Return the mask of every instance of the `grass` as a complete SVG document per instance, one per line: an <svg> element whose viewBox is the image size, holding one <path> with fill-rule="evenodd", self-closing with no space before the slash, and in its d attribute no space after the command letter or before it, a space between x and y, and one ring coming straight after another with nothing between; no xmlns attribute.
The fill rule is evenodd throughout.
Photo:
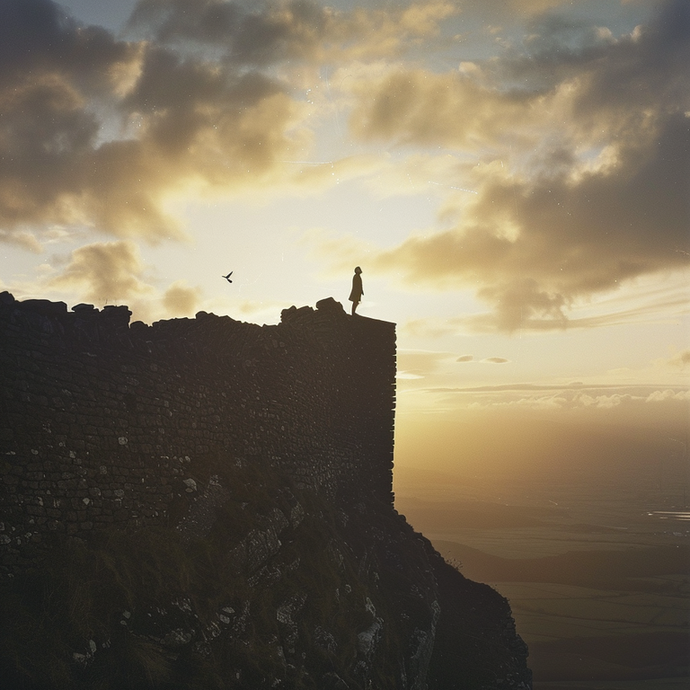
<svg viewBox="0 0 690 690"><path fill-rule="evenodd" d="M83 539L55 537L40 568L0 585L0 669L4 688L30 690L47 687L104 690L156 688L263 688L280 678L282 687L319 690L320 678L333 671L354 688L369 682L378 689L397 688L398 658L416 629L429 624L430 604L413 589L429 577L416 540L397 539L393 555L390 538L381 541L372 526L389 535L412 533L393 513L365 504L345 525L329 501L312 493L301 494L273 469L262 472L259 467L223 466L214 458L194 476L201 487L214 472L229 491L229 498L217 509L212 527L202 537L189 540L175 528L190 503L188 494L177 496L168 522L133 532L109 529ZM297 495L306 514L299 526L289 526L280 533L282 547L255 572L239 569L229 554L251 529L266 529L266 516L277 507L289 516ZM356 669L359 658L357 633L366 630L374 620L365 603L373 600L377 613L385 622L376 658L365 679ZM291 625L278 620L277 609L292 601L299 602Z"/></svg>

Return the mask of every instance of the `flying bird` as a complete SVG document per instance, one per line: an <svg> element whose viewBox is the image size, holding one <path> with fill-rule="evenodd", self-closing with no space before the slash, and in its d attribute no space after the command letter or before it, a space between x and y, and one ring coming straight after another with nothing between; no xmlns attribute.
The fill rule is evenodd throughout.
<svg viewBox="0 0 690 690"><path fill-rule="evenodd" d="M226 275L225 276L221 276L226 279L229 283L230 283L234 282L230 279L230 277L233 273L233 270Z"/></svg>

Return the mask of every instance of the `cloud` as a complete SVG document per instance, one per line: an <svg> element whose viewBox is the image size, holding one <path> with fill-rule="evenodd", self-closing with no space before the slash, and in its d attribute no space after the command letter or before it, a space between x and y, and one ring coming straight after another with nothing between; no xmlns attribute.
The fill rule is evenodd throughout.
<svg viewBox="0 0 690 690"><path fill-rule="evenodd" d="M0 72L0 89L14 84L27 75L38 76L50 74L66 78L81 86L86 91L105 97L118 88L120 79L127 73L126 68L136 59L137 47L127 42L115 40L109 32L101 27L80 25L57 4L49 0L3 0L0 10L0 63L4 67Z"/></svg>
<svg viewBox="0 0 690 690"><path fill-rule="evenodd" d="M264 2L252 7L240 2L226 2L222 0L140 0L129 21L130 30L144 33L147 39L163 44L189 43L204 46L220 47L225 52L224 59L239 64L261 66L292 59L315 59L323 40L333 30L334 18L332 12L316 3L305 0L298 2Z"/></svg>
<svg viewBox="0 0 690 690"><path fill-rule="evenodd" d="M529 37L529 53L499 66L516 79L527 79L534 83L539 77L544 88L550 88L556 83L572 82L573 78L581 80L576 97L576 114L586 122L589 110L598 121L602 110L618 117L625 116L618 127L645 116L642 110L649 105L664 108L687 98L688 85L683 83L683 67L688 55L688 33L690 29L690 9L684 0L663 0L655 4L654 13L646 24L640 25L631 33L616 37L604 28L571 23L567 25L555 15L538 18ZM576 32L580 35L567 46L564 32Z"/></svg>
<svg viewBox="0 0 690 690"><path fill-rule="evenodd" d="M614 394L609 396L601 395L595 397L585 394L574 397L573 402L584 407L594 407L602 409L609 409L617 406L624 402L628 402L632 400L632 396L624 394Z"/></svg>
<svg viewBox="0 0 690 690"><path fill-rule="evenodd" d="M563 394L570 391L576 393L583 391L588 391L590 395L598 395L607 394L611 391L632 395L641 399L645 399L654 391L658 389L659 385L654 383L644 384L640 383L636 384L605 383L591 384L579 382L571 382L566 384L554 383L516 383L454 388L443 388L435 389L439 392L450 393L492 393L515 392L533 392L555 391ZM681 386L676 389L685 389Z"/></svg>
<svg viewBox="0 0 690 690"><path fill-rule="evenodd" d="M507 132L529 120L528 97L520 94L507 94L484 87L471 76L461 73L438 74L422 69L397 69L377 80L352 85L352 89L358 101L350 116L349 126L353 135L362 140L392 140L398 145L442 145L454 148L473 147L488 141L494 142Z"/></svg>
<svg viewBox="0 0 690 690"><path fill-rule="evenodd" d="M469 409L514 409L563 411L571 414L595 414L601 411L614 411L630 419L637 418L644 420L646 415L662 416L667 412L675 419L682 419L685 414L686 424L690 391L685 388L662 388L652 385L619 385L613 384L593 386L578 385L532 384L485 386L450 389L430 388L426 392L444 400L447 406L450 394L456 401L456 406Z"/></svg>
<svg viewBox="0 0 690 690"><path fill-rule="evenodd" d="M217 63L182 57L168 50L155 47L148 50L142 65L141 76L121 106L131 120L137 123L140 147L161 169L172 170L172 179L164 178L166 185L195 183L206 189L232 188L271 181L280 161L288 157L292 145L299 149L304 142L289 135L288 131L300 118L300 108L278 82L257 72L240 73L222 69Z"/></svg>
<svg viewBox="0 0 690 690"><path fill-rule="evenodd" d="M533 410L562 410L568 407L569 401L567 398L557 395L551 395L547 396L535 396L523 397L515 399L495 399L479 401L475 401L468 404L469 409L498 409L502 408L513 409L519 409L523 408Z"/></svg>
<svg viewBox="0 0 690 690"><path fill-rule="evenodd" d="M621 424L627 427L639 428L674 429L679 432L687 427L690 392L685 388L662 388L651 385L621 386L612 384L593 387L528 384L521 384L513 386L487 386L454 389L432 388L425 389L426 397L434 401L434 408L469 412L505 413L512 415L538 415L546 414L546 419L563 422L586 421L591 433L603 424Z"/></svg>
<svg viewBox="0 0 690 690"><path fill-rule="evenodd" d="M690 149L690 119L679 113L660 119L657 137L639 150L631 143L613 170L591 172L575 182L563 176L532 179L514 177L485 181L478 197L468 200L462 224L450 230L411 238L397 248L379 254L379 267L403 267L414 280L434 285L459 287L477 280L487 283L479 296L507 310L502 316L507 327L518 306L528 306L527 316L537 312L560 320L570 298L615 288L622 281L642 275L687 265L689 257L677 250L687 246L687 183L690 173L687 153Z"/></svg>
<svg viewBox="0 0 690 690"><path fill-rule="evenodd" d="M149 270L141 257L138 245L132 240L93 243L75 249L66 257L53 257L52 265L45 264L45 276L34 289L42 290L59 290L72 294L72 301L87 301L99 306L116 303L128 305L134 314L133 318L151 322L156 319L179 316L193 316L201 306L202 292L199 287L190 285L184 280L175 281L161 292L148 278Z"/></svg>
<svg viewBox="0 0 690 690"><path fill-rule="evenodd" d="M43 245L38 241L34 235L25 231L10 232L0 227L0 240L14 245L32 253L39 254L43 251Z"/></svg>
<svg viewBox="0 0 690 690"><path fill-rule="evenodd" d="M140 0L132 16L126 40L72 19L52 0L3 0L0 17L0 239L36 252L51 238L51 226L154 243L185 236L180 222L166 211L170 199L282 189L301 194L361 176L376 194L422 193L443 199L436 225L387 250L359 241L327 238L325 245L348 268L355 253L367 249L371 269L401 276L407 285L446 290L472 289L491 311L439 325L443 329L503 330L587 327L635 318L633 311L579 316L580 305L627 282L687 266L687 216L690 91L685 74L690 48L688 2L666 0L647 24L624 36L550 13L557 0L470 3L434 0L337 10L311 0L269 0L257 4L219 0ZM521 45L445 73L420 66L423 44L445 45L444 22L463 23L461 11L528 16L528 34ZM316 164L309 157L322 140L325 114L344 117L350 109L349 134L355 138L355 154ZM95 286L82 265L77 272L83 285ZM306 94L305 83L320 85L319 97ZM392 155L370 154L373 146L393 149Z"/></svg>
<svg viewBox="0 0 690 690"><path fill-rule="evenodd" d="M53 3L46 0L7 0L2 6L0 21L0 105L3 115L0 125L0 155L4 161L0 173L0 224L4 239L17 241L42 224L98 225L100 229L125 236L145 227L154 236L174 234L177 226L157 209L163 174L155 160L148 160L141 145L133 140L103 141L103 123L97 114L99 110L112 109L117 101L122 79L136 65L141 52L138 47L115 39L102 28L80 26Z"/></svg>
<svg viewBox="0 0 690 690"><path fill-rule="evenodd" d="M481 153L480 164L493 147L498 164L478 165L455 180L455 186L477 190L477 194L454 203L455 227L411 237L393 249L379 251L374 263L378 270L402 273L406 281L441 290L477 286L477 296L492 307L491 317L474 317L478 326L510 332L522 327L540 329L569 327L571 309L596 295L616 290L625 282L686 267L690 162L690 84L684 76L690 55L690 5L674 0L662 4L651 22L632 34L615 39L602 31L564 47L564 26L549 26L550 35L528 56L508 54L494 64L489 62L476 73L445 74L399 69L383 77L354 87L359 99L351 118L352 134L366 141L385 141L404 147L437 145ZM510 87L519 77L530 84L530 89Z"/></svg>
<svg viewBox="0 0 690 690"><path fill-rule="evenodd" d="M270 0L255 5L221 0L140 0L130 19L129 40L118 39L103 28L81 25L52 0L5 0L0 6L0 145L0 239L38 252L48 224L85 228L123 238L140 238L152 243L184 237L179 221L164 211L170 197L275 189L283 186L312 189L371 172L379 164L369 155L354 155L323 166L297 165L293 161L308 161L319 117L334 106L323 97L316 104L305 97L298 85L323 65L401 54L416 40L434 35L443 19L457 10L446 0L427 0L385 9L333 10L310 0Z"/></svg>
<svg viewBox="0 0 690 690"><path fill-rule="evenodd" d="M175 194L207 191L226 192L254 185L271 185L287 175L281 162L306 146L307 134L291 131L302 116L302 108L274 77L225 63L212 56L190 55L149 42L120 41L101 28L81 26L50 0L6 0L0 9L0 155L3 161L0 177L0 239L27 245L27 236L33 234L36 248L46 225L83 226L121 237L139 237L151 242L182 237L179 223L162 209L166 199Z"/></svg>
<svg viewBox="0 0 690 690"><path fill-rule="evenodd" d="M661 402L670 400L683 401L690 401L690 391L687 390L683 391L679 391L668 389L661 391L656 391L652 393L647 397L646 402Z"/></svg>
<svg viewBox="0 0 690 690"><path fill-rule="evenodd" d="M636 323L676 323L689 313L689 300L687 280L681 271L677 276L670 276L665 280L657 276L639 279L624 292L611 294L597 299L591 299L569 307L566 319L556 322L552 319L533 315L528 319L522 319L520 329L536 332L551 330L555 327L573 329L589 329ZM401 325L404 331L416 336L435 337L461 334L494 332L498 327L500 312L482 312L444 318L434 317L410 320ZM662 361L659 366L668 367L669 361ZM682 360L675 360L675 366L682 365Z"/></svg>
<svg viewBox="0 0 690 690"><path fill-rule="evenodd" d="M190 316L195 314L198 309L201 297L201 292L200 287L190 286L183 280L179 280L170 285L165 292L162 298L163 305L169 316Z"/></svg>
<svg viewBox="0 0 690 690"><path fill-rule="evenodd" d="M224 62L260 67L290 61L313 63L336 63L344 60L399 55L412 39L436 35L440 21L457 11L453 3L443 0L423 0L383 9L356 7L349 11L341 11L310 0L271 0L254 5L222 0L140 0L130 19L130 29L135 32L143 32L147 39L164 44L186 44L218 48L224 52Z"/></svg>
<svg viewBox="0 0 690 690"><path fill-rule="evenodd" d="M460 0L459 4L462 8L464 13L472 15L478 15L484 20L488 18L500 22L505 21L507 17L512 15L523 16L528 16L542 13L549 9L557 7L563 4L563 0L484 0L480 3L469 0Z"/></svg>
<svg viewBox="0 0 690 690"><path fill-rule="evenodd" d="M478 361L481 363L491 363L498 364L507 363L511 360L501 357L490 357L479 360L475 360L474 355L464 355L459 357L454 361L461 363L465 363L474 361Z"/></svg>
<svg viewBox="0 0 690 690"><path fill-rule="evenodd" d="M667 364L673 368L684 369L690 366L690 349L686 349L676 354L668 360Z"/></svg>
<svg viewBox="0 0 690 690"><path fill-rule="evenodd" d="M141 279L145 269L137 246L133 241L121 240L116 242L96 243L80 247L72 252L69 260L60 274L49 279L48 287L56 289L75 291L96 304L112 303L118 301L123 302L153 293L153 288Z"/></svg>
<svg viewBox="0 0 690 690"><path fill-rule="evenodd" d="M3 162L0 172L0 237L20 243L29 233L30 226L47 223L75 224L84 222L89 214L85 206L95 201L89 187L99 162L92 158L101 126L91 104L105 106L115 95L122 76L136 59L137 49L126 42L118 42L105 30L93 27L81 27L49 0L6 0L0 7L0 109L3 114L0 124L0 156Z"/></svg>

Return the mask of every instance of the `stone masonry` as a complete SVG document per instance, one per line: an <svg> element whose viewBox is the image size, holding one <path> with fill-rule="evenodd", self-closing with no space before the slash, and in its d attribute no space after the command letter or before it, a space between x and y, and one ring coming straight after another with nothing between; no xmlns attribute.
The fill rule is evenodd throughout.
<svg viewBox="0 0 690 690"><path fill-rule="evenodd" d="M395 324L346 315L337 301L323 299L316 308L285 309L280 325L260 326L201 312L194 318L130 324L130 311L124 306L77 305L68 312L66 304L39 300L17 301L7 292L0 299L0 573L19 572L39 556L47 533L58 532L77 536L113 524L134 528L165 517L175 491L197 492L194 469L198 461L221 456L242 463L260 461L279 467L298 484L344 501L363 492L392 506L392 470L395 393Z"/></svg>

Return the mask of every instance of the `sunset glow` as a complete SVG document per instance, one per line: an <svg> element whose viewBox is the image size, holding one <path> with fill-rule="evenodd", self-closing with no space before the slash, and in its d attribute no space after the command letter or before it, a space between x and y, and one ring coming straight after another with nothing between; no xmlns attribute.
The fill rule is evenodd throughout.
<svg viewBox="0 0 690 690"><path fill-rule="evenodd" d="M406 416L451 415L461 409L595 420L669 419L687 411L690 152L690 10L684 0L453 2L443 0L356 2L226 2L222 0L147 0L111 3L3 0L0 148L0 286L20 298L38 297L75 303L129 304L135 319L150 321L210 311L249 321L275 323L284 307L310 305L329 294L345 304L353 265L362 265L365 293L360 314L398 323L400 461L405 462ZM233 269L232 286L221 278Z"/></svg>
<svg viewBox="0 0 690 690"><path fill-rule="evenodd" d="M528 645L535 690L680 690L687 687L690 483L690 0L64 0L0 0L0 288L18 299L129 306L133 322L191 318L203 311L257 324L277 324L282 310L332 297L345 307L345 317L329 301L312 319L372 329L366 345L324 352L343 369L335 401L349 385L354 415L337 403L320 407L357 462L350 467L338 453L328 460L359 478L373 465L355 437L364 425L383 430L390 521L417 543L422 532L449 564L453 578L488 583L509 601L518 631ZM439 613L439 602L429 597L430 635L414 625L414 663L422 668L446 616L467 641L464 616L480 618L484 613ZM46 387L58 380L43 353L23 350L2 360L16 378L16 398L37 405L23 387L40 366ZM385 425L367 410L359 381L384 370ZM223 446L213 461L256 478L264 466ZM300 369L285 368L285 409L313 394L325 377L316 373L312 388L291 384ZM152 413L131 394L117 399L146 435L153 429ZM17 306L5 295L6 333L17 331L16 313L29 323L34 305ZM287 624L307 599L301 592L265 618ZM170 329L186 347L186 331L213 321L237 328L233 322L204 316ZM356 638L376 641L384 619L360 591L373 624ZM364 295L353 317L349 297L354 267L361 266ZM128 336L157 330L126 326L126 310L114 309L123 319L117 347L132 348ZM363 358L383 330L387 333L386 356ZM393 392L393 329L359 317L396 323L397 387ZM180 360L192 370L206 349L180 349ZM358 569L383 588L364 548ZM333 556L332 544L309 537L309 550ZM244 351L224 335L213 342L223 353ZM353 510L375 540L380 537L359 503ZM261 419L275 402L251 393ZM214 359L207 377L231 389ZM214 431L236 423L212 410ZM317 653L335 659L335 637ZM368 364L367 375L352 376L352 362ZM179 496L198 490L195 479L187 478ZM390 442L394 438L393 489L390 493ZM245 483L269 497L260 478ZM352 687L330 672L333 687ZM44 516L43 497L30 514ZM432 569L425 580L442 589ZM400 563L386 551L392 573Z"/></svg>

